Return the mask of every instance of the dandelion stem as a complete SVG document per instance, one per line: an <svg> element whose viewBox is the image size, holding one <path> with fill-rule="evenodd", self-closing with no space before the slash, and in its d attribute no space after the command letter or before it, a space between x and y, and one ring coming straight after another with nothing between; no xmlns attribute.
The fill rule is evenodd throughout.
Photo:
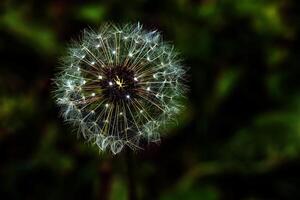
<svg viewBox="0 0 300 200"><path fill-rule="evenodd" d="M128 187L128 199L133 200L137 200L136 187L136 185L135 170L134 156L131 150L127 148L126 149L126 159L127 169Z"/></svg>
<svg viewBox="0 0 300 200"><path fill-rule="evenodd" d="M112 171L111 160L109 159L100 165L100 169L101 185L99 195L98 193L99 197L97 198L104 200L108 200L111 191L112 177Z"/></svg>

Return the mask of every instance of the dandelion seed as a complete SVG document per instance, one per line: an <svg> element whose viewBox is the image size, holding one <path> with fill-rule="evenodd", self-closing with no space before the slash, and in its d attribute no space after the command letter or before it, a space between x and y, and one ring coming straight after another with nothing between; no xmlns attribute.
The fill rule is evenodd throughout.
<svg viewBox="0 0 300 200"><path fill-rule="evenodd" d="M162 41L160 33L156 31L145 31L140 23L133 25L118 26L111 24L105 24L98 33L85 32L82 40L74 44L65 60L66 65L55 80L57 87L55 92L57 104L61 107L62 116L65 120L74 124L86 139L94 143L103 151L109 150L114 154L118 153L126 146L134 149L139 146L139 142L143 140L156 142L159 138L159 132L161 127L167 124L176 117L181 107L180 99L185 93L185 86L182 81L185 71L181 65L177 53L171 44Z"/></svg>

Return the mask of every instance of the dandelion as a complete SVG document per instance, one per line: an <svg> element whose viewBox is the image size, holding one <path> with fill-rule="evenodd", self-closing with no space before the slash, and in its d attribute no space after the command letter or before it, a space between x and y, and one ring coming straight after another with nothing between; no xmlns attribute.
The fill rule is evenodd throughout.
<svg viewBox="0 0 300 200"><path fill-rule="evenodd" d="M140 141L159 141L160 137L159 132L161 128L173 120L181 109L180 100L184 94L184 85L182 81L185 71L181 65L177 54L172 45L163 42L160 34L156 31L148 32L139 24L119 26L108 24L103 25L98 32L85 30L81 42L75 42L64 59L62 68L55 80L56 85L55 96L57 103L60 107L63 118L74 125L86 140L98 146L102 151L109 150L115 154L119 153L125 145L133 149L139 148Z"/></svg>

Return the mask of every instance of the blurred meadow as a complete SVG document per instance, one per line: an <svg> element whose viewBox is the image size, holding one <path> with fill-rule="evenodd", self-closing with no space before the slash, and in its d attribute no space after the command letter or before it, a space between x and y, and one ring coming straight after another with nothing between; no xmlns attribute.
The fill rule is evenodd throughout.
<svg viewBox="0 0 300 200"><path fill-rule="evenodd" d="M108 1L58 0L48 1L26 0L22 1L8 0L1 0L0 5L0 199L88 199L121 200L139 199L144 200L197 200L240 199L247 200L276 199L300 199L300 47L300 2L293 0L147 0ZM160 144L151 144L129 156L125 152L115 156L99 153L97 147L86 144L59 116L59 110L52 97L53 79L67 46L72 39L77 39L85 28L97 28L105 22L123 23L140 22L148 30L157 29L162 32L164 40L171 41L181 53L188 71L188 84L190 88L186 102L186 108L175 125L164 131Z"/></svg>

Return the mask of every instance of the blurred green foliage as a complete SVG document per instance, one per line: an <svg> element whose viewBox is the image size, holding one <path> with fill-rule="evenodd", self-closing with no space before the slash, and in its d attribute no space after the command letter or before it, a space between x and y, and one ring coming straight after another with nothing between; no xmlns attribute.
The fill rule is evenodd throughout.
<svg viewBox="0 0 300 200"><path fill-rule="evenodd" d="M1 55L0 82L0 195L6 199L97 199L123 200L132 198L133 191L138 199L185 200L203 199L207 200L224 199L299 199L300 135L300 100L299 57L300 3L292 0L168 0L92 1L86 2L77 0L73 1L58 0L52 1L26 1L2 0L0 4L0 51ZM167 131L160 145L150 144L143 150L133 154L133 167L128 169L125 153L114 157L98 152L97 147L88 145L59 118L59 112L52 97L52 79L60 62L59 58L64 52L71 39L77 39L84 28L97 28L105 21L120 23L140 22L148 29L157 29L162 31L165 40L171 41L182 54L184 64L189 68L187 79L190 89L185 110L178 122ZM128 171L132 172L134 188L128 180Z"/></svg>
<svg viewBox="0 0 300 200"><path fill-rule="evenodd" d="M78 18L83 20L92 22L93 23L98 23L103 20L103 19L105 15L105 9L103 5L91 4L89 5L84 5L79 7L78 10Z"/></svg>

